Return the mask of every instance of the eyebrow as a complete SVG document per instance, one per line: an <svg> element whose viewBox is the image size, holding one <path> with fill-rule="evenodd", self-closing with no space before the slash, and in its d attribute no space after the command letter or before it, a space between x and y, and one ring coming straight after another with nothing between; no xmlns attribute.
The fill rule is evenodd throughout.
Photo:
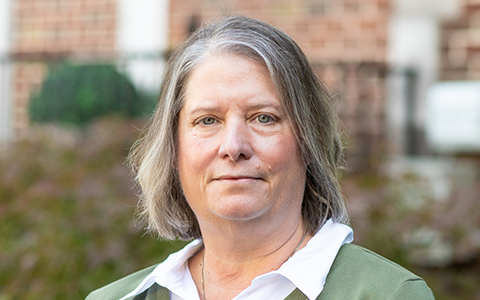
<svg viewBox="0 0 480 300"><path fill-rule="evenodd" d="M217 106L209 105L201 105L203 104L194 107L186 113L190 114L188 115L193 115L200 114L206 112L214 112L222 110Z"/></svg>
<svg viewBox="0 0 480 300"><path fill-rule="evenodd" d="M273 102L274 101L263 101L265 102L259 103L248 104L248 109L253 110L260 110L264 108L268 108L270 107L276 110L276 111L285 113L283 106ZM222 110L219 106L215 105L203 104L199 104L198 106L194 107L190 110L188 112L189 115L202 114L200 113L207 112L217 112Z"/></svg>

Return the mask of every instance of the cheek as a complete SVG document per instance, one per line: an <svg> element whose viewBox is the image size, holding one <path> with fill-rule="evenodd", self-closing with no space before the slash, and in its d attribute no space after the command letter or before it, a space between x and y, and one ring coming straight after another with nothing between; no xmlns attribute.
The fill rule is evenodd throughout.
<svg viewBox="0 0 480 300"><path fill-rule="evenodd" d="M185 136L179 143L178 161L179 167L184 171L190 174L200 172L204 172L207 166L215 155L216 154L215 149L216 149L214 143L208 139L201 138L194 135L189 136Z"/></svg>
<svg viewBox="0 0 480 300"><path fill-rule="evenodd" d="M268 164L269 170L273 171L281 169L290 169L293 167L304 167L303 161L301 157L301 152L298 146L295 138L282 136L268 143L264 143L262 147L262 152L265 159L264 161Z"/></svg>

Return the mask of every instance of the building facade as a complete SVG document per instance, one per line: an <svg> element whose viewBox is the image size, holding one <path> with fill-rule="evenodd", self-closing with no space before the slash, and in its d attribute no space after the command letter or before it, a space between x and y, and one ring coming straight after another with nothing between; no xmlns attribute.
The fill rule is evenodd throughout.
<svg viewBox="0 0 480 300"><path fill-rule="evenodd" d="M0 103L0 122L2 126L0 133L0 142L23 136L28 129L29 123L28 110L29 100L44 80L49 64L61 61L70 61L76 63L117 63L121 69L128 73L134 82L142 88L152 88L152 77L156 80L155 86L160 79L164 53L167 47L167 23L168 1L144 0L141 4L126 0L7 0L2 2L1 12L7 12L8 18L1 18L3 31L0 31L0 40L4 40L0 54L3 54L0 74L2 99Z"/></svg>
<svg viewBox="0 0 480 300"><path fill-rule="evenodd" d="M80 63L91 61L114 61L131 76L137 85L149 89L156 88L161 79L164 53L182 41L205 20L228 14L242 14L266 21L284 30L298 43L317 70L320 78L338 94L338 109L349 130L362 146L359 151L369 152L369 147L381 147L384 135L393 136L390 141L392 151L407 152L405 144L413 143L412 149L421 147L415 141L415 134L422 134L424 119L423 99L428 85L438 80L480 80L480 0L446 0L441 2L432 0L240 0L161 0L145 0L138 2L123 0L8 0L1 3L9 13L7 18L0 18L0 50L3 54L0 76L0 92L2 96L0 103L0 141L21 136L28 128L28 102L45 78L49 62L57 60L72 60Z"/></svg>

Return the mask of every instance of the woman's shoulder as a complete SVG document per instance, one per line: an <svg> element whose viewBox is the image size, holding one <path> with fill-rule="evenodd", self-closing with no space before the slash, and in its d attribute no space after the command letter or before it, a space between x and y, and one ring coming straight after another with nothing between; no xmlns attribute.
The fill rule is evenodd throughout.
<svg viewBox="0 0 480 300"><path fill-rule="evenodd" d="M344 299L434 299L433 294L423 279L397 264L369 250L359 246L351 244L346 244L341 248L327 277L324 289L319 299L331 299L332 295L345 296Z"/></svg>
<svg viewBox="0 0 480 300"><path fill-rule="evenodd" d="M372 251L354 244L345 244L340 249L331 270L337 269L342 270L342 268L347 267L351 270L354 269L359 272L367 273L371 272L374 274L379 274L388 273L390 277L401 279L414 279L421 278L403 267Z"/></svg>
<svg viewBox="0 0 480 300"><path fill-rule="evenodd" d="M154 269L157 266L155 265L144 269L131 274L120 279L105 286L94 291L87 296L86 300L108 300L113 299L117 300L123 297L129 293L137 287Z"/></svg>

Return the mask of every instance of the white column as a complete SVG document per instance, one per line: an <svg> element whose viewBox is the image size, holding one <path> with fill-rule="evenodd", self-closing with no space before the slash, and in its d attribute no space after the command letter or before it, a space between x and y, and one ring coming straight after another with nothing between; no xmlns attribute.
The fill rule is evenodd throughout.
<svg viewBox="0 0 480 300"><path fill-rule="evenodd" d="M424 130L424 106L426 89L432 83L437 80L440 62L440 21L458 16L460 12L461 0L393 0L393 14L391 19L388 40L388 58L390 66L400 72L406 69L415 70L416 78L414 94L417 101L414 105L415 114L413 118L415 129ZM389 93L387 101L387 115L392 143L397 143L393 146L401 152L404 144L406 111L405 78L397 74L390 77Z"/></svg>
<svg viewBox="0 0 480 300"><path fill-rule="evenodd" d="M12 94L10 82L11 82L11 73L10 62L8 59L8 55L10 50L11 34L11 0L0 0L0 147L13 138L12 121Z"/></svg>
<svg viewBox="0 0 480 300"><path fill-rule="evenodd" d="M126 63L122 66L138 88L144 91L151 92L155 92L160 85L160 81L164 66L163 53L167 50L168 44L168 0L118 0L117 49L121 57L126 58ZM118 63L122 64L122 60Z"/></svg>

